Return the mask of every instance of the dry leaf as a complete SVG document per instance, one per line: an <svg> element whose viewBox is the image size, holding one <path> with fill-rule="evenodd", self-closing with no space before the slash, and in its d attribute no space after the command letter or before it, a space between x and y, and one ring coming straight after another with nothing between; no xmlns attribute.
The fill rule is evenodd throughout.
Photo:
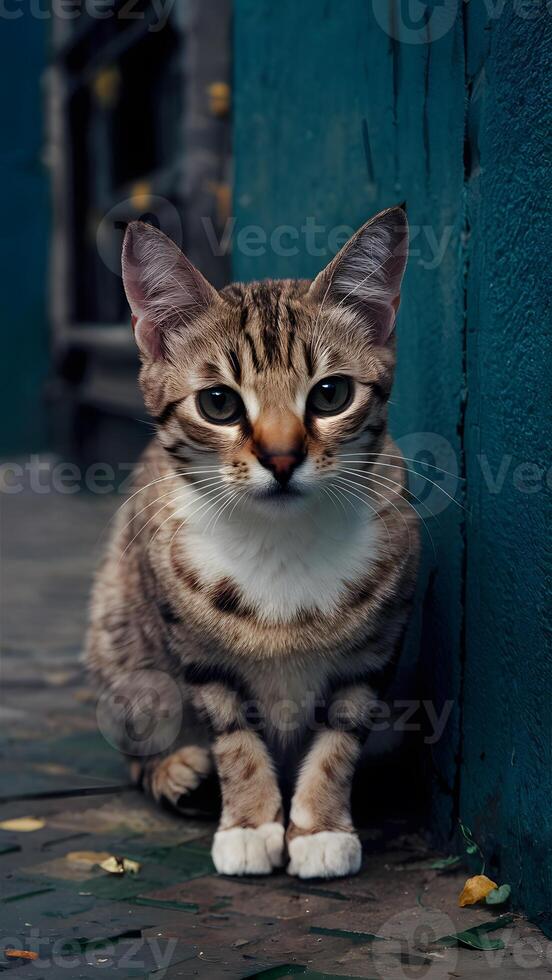
<svg viewBox="0 0 552 980"><path fill-rule="evenodd" d="M129 873L134 874L138 874L141 868L140 863L130 859L122 858L123 862L124 870Z"/></svg>
<svg viewBox="0 0 552 980"><path fill-rule="evenodd" d="M492 881L485 875L478 875L467 879L467 880L461 893L458 900L458 905L461 907L469 906L485 899L489 893L498 887L497 884Z"/></svg>
<svg viewBox="0 0 552 980"><path fill-rule="evenodd" d="M13 818L0 822L0 829L8 831L25 832L33 832L43 828L46 824L45 819L26 816L26 817Z"/></svg>
<svg viewBox="0 0 552 980"><path fill-rule="evenodd" d="M84 868L91 868L102 863L111 857L109 852L81 851L73 851L66 854L65 860L74 865L82 866Z"/></svg>
<svg viewBox="0 0 552 980"><path fill-rule="evenodd" d="M66 775L72 772L70 768L64 765L53 763L34 763L32 766L33 770L51 775Z"/></svg>
<svg viewBox="0 0 552 980"><path fill-rule="evenodd" d="M38 953L34 951L11 949L4 949L3 952L6 958L11 958L13 959L18 958L28 960L34 960L38 959Z"/></svg>
<svg viewBox="0 0 552 980"><path fill-rule="evenodd" d="M108 856L105 860L100 863L100 867L105 871L111 874L123 874L126 872L133 874L137 874L140 870L141 865L137 862L123 857L112 856Z"/></svg>

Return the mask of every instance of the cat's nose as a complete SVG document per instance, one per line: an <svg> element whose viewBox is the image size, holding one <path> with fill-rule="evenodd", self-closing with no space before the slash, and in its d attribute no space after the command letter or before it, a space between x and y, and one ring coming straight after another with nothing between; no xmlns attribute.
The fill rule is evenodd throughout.
<svg viewBox="0 0 552 980"><path fill-rule="evenodd" d="M283 487L287 485L294 471L301 463L305 457L305 453L302 449L296 451L278 452L258 454L257 458L262 465L271 472L278 483Z"/></svg>
<svg viewBox="0 0 552 980"><path fill-rule="evenodd" d="M286 487L294 471L302 462L306 455L306 436L302 420L294 413L281 408L270 408L263 411L253 427L252 450L261 465L270 471L280 486Z"/></svg>

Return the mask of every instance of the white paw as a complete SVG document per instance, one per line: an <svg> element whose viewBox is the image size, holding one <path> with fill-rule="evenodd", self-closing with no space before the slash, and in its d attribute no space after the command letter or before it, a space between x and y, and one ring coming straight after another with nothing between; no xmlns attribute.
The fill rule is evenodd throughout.
<svg viewBox="0 0 552 980"><path fill-rule="evenodd" d="M284 843L284 828L280 823L270 822L261 825L257 828L232 828L228 830L217 831L214 837L212 849L212 858L218 872L225 875L268 874L275 868L283 865Z"/></svg>
<svg viewBox="0 0 552 980"><path fill-rule="evenodd" d="M158 763L151 777L151 788L152 794L157 801L163 796L176 805L180 797L196 789L200 782L208 775L212 768L212 761L209 751L199 746L187 746L178 750Z"/></svg>
<svg viewBox="0 0 552 980"><path fill-rule="evenodd" d="M313 834L295 837L289 844L290 862L287 869L287 873L303 878L329 878L355 874L360 870L362 856L360 840L355 833L325 831Z"/></svg>

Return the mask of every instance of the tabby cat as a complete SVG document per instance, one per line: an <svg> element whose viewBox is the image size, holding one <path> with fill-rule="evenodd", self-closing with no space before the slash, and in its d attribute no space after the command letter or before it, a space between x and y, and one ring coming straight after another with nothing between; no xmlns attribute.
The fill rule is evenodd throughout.
<svg viewBox="0 0 552 980"><path fill-rule="evenodd" d="M130 223L123 245L123 277L141 362L141 387L157 431L136 472L134 493L117 514L115 531L94 588L86 659L97 683L135 706L153 678L167 677L167 704L162 683L156 726L141 750L130 736L122 748L131 758L131 772L155 798L177 805L215 768L221 786L222 812L211 855L219 873L264 874L287 861L287 871L302 878L341 876L359 871L362 850L350 814L351 781L382 686L397 656L415 585L418 550L417 517L407 498L405 466L387 431L387 406L395 362L394 327L408 247L405 210L397 206L379 214L360 229L314 281L289 280L234 284L217 292L166 236L148 224ZM179 734L164 744L174 711L183 712Z"/></svg>

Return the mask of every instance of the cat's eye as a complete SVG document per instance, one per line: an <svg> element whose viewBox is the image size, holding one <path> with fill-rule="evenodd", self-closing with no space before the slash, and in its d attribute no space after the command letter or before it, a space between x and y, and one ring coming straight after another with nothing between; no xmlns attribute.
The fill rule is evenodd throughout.
<svg viewBox="0 0 552 980"><path fill-rule="evenodd" d="M200 413L206 420L214 424L227 425L235 423L243 416L245 411L243 403L239 395L229 387L222 385L218 385L201 391L197 394L197 402Z"/></svg>
<svg viewBox="0 0 552 980"><path fill-rule="evenodd" d="M329 416L343 411L351 402L353 389L352 382L348 378L340 376L332 376L322 380L314 386L309 394L307 402L307 408L310 413L321 416Z"/></svg>

